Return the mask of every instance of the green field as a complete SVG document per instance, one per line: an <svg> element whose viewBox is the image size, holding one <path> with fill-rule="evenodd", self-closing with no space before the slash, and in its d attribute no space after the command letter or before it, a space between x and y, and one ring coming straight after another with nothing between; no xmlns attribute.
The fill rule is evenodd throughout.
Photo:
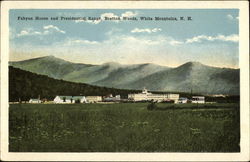
<svg viewBox="0 0 250 162"><path fill-rule="evenodd" d="M158 109L150 111L147 108L148 103L119 103L115 104L71 104L67 105L53 104L10 104L9 113L9 151L12 152L240 152L239 144L240 140L239 111L239 104L206 104L202 105L192 104L181 104L177 105L171 104L157 104Z"/></svg>

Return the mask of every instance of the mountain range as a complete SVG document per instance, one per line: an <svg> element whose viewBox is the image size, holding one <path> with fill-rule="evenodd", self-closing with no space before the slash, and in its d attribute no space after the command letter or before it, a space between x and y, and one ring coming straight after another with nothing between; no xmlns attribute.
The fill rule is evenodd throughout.
<svg viewBox="0 0 250 162"><path fill-rule="evenodd" d="M57 58L53 56L46 56L22 61L10 62L9 65L31 72L48 76L55 79L62 79L67 81L83 83L100 86L125 89L141 89L144 87L152 91L164 91L185 92L189 92L207 94L222 94L239 95L239 69L221 68L204 65L198 62L188 62L175 68L157 65L155 64L141 64L125 65L114 62L110 62L99 65L85 64L74 63Z"/></svg>

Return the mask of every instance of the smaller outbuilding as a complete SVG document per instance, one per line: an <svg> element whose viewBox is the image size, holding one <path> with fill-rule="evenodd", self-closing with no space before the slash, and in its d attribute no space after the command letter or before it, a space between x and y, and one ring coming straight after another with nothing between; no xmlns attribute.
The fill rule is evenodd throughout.
<svg viewBox="0 0 250 162"><path fill-rule="evenodd" d="M87 103L92 103L101 102L102 100L102 96L86 96L86 99Z"/></svg>
<svg viewBox="0 0 250 162"><path fill-rule="evenodd" d="M179 103L183 104L188 102L188 99L185 97L181 97L178 99L178 103Z"/></svg>
<svg viewBox="0 0 250 162"><path fill-rule="evenodd" d="M30 98L29 103L41 103L41 100L39 99L31 99Z"/></svg>
<svg viewBox="0 0 250 162"><path fill-rule="evenodd" d="M203 96L193 96L192 99L192 103L201 103L201 104L205 103L205 97Z"/></svg>
<svg viewBox="0 0 250 162"><path fill-rule="evenodd" d="M110 95L104 97L103 100L103 101L108 102L117 102L121 100L121 99L120 95L115 95L114 97L111 93Z"/></svg>
<svg viewBox="0 0 250 162"><path fill-rule="evenodd" d="M86 96L56 96L54 100L54 103L86 103L87 101L85 97Z"/></svg>

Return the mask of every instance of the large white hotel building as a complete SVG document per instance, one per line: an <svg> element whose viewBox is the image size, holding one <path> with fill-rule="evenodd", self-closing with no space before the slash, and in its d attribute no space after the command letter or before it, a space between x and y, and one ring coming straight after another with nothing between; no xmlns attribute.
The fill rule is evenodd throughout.
<svg viewBox="0 0 250 162"><path fill-rule="evenodd" d="M146 88L145 87L142 91L142 93L128 94L128 99L134 101L153 101L151 100L159 102L166 101L171 101L171 100L175 102L173 103L177 103L179 99L179 94L173 94L169 93L165 94L155 94L148 92Z"/></svg>

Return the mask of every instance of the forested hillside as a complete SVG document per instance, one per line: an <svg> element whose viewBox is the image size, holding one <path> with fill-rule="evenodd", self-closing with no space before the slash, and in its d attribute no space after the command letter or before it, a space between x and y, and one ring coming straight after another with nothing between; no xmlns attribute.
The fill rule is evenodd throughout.
<svg viewBox="0 0 250 162"><path fill-rule="evenodd" d="M9 101L19 101L19 99L23 101L27 101L31 98L37 98L40 94L40 98L53 99L57 95L100 95L102 96L110 94L114 95L119 94L123 97L126 97L128 93L139 92L139 90L125 90L110 88L94 86L82 83L76 83L62 80L54 79L44 75L40 75L9 66Z"/></svg>

